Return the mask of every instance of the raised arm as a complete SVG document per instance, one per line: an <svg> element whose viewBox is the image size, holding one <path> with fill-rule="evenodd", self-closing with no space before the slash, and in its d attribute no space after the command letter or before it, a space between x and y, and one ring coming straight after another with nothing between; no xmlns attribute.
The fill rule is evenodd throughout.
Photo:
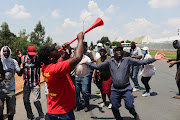
<svg viewBox="0 0 180 120"><path fill-rule="evenodd" d="M96 64L94 64L90 62L86 62L85 64L89 66L91 69L95 69L102 70L108 67L109 67L109 60L106 61L98 65Z"/></svg>
<svg viewBox="0 0 180 120"><path fill-rule="evenodd" d="M141 60L130 58L130 64L137 65L144 65L152 63L156 61L157 60L163 59L164 58L164 54L159 54L158 56L158 51L155 56L153 57L155 58L152 58Z"/></svg>
<svg viewBox="0 0 180 120"><path fill-rule="evenodd" d="M77 35L78 43L78 44L75 52L73 57L69 59L70 68L72 71L75 67L81 60L83 56L83 42L84 36L83 32L81 32Z"/></svg>

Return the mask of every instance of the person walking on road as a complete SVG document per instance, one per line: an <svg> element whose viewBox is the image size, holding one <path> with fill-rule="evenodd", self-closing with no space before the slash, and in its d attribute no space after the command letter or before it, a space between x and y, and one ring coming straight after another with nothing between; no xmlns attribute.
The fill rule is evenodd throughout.
<svg viewBox="0 0 180 120"><path fill-rule="evenodd" d="M76 103L76 98L75 87L69 75L72 69L73 71L75 67L81 60L83 55L83 41L84 37L83 32L81 32L77 35L78 43L74 56L69 59L62 61L58 58L60 58L60 52L54 47L56 46L45 46L41 48L40 48L38 56L39 56L39 60L44 63L42 67L42 72L46 82L48 86L48 89L49 93L47 99L47 103L48 117L52 120L75 120L73 109L75 107ZM63 48L65 48L69 45L64 43Z"/></svg>
<svg viewBox="0 0 180 120"><path fill-rule="evenodd" d="M155 73L155 68L154 63L150 63L152 64L142 65L141 67L141 71L139 75L142 75L141 80L145 87L146 91L146 92L141 95L144 97L150 96L150 95L152 92L152 90L149 85L149 81L151 78ZM149 48L147 47L143 47L142 49L142 53L143 55L142 60L144 59L148 59L153 57L149 54Z"/></svg>
<svg viewBox="0 0 180 120"><path fill-rule="evenodd" d="M40 119L41 120L45 120L44 115L40 101L41 96L40 83L40 70L41 64L36 53L36 50L34 46L29 46L27 49L27 51L28 55L24 55L22 56L21 52L18 50L16 51L19 58L19 64L22 63L24 64L23 69L24 69L23 72L24 85L23 90L23 100L26 112L27 112L27 119L30 120L35 120L35 118L32 111L30 100L30 94L32 90L33 97L33 101L36 108L38 112Z"/></svg>
<svg viewBox="0 0 180 120"><path fill-rule="evenodd" d="M136 59L129 57L123 57L123 49L122 45L118 45L113 49L114 53L114 58L109 59L106 61L98 65L97 65L90 63L85 63L88 65L92 68L100 70L102 70L106 68L109 68L112 78L111 95L110 99L111 97L112 108L111 108L116 120L123 120L119 112L119 108L121 105L121 99L124 99L125 103L125 106L134 117L136 120L140 120L138 115L133 104L133 101L132 88L129 81L129 70L130 64L135 65L143 65L148 64L160 59L164 58L164 55L162 54L158 55L157 53L154 58L151 58L142 60Z"/></svg>
<svg viewBox="0 0 180 120"><path fill-rule="evenodd" d="M79 63L75 68L75 80L76 96L76 102L77 108L76 106L75 111L80 111L78 110L82 109L82 105L80 95L80 91L83 95L83 97L85 104L85 106L84 111L87 112L89 111L89 97L90 99L88 86L89 84L89 78L90 68L85 64L83 63L87 62L91 62L91 60L88 56L84 55L83 56L83 57L81 61Z"/></svg>
<svg viewBox="0 0 180 120"><path fill-rule="evenodd" d="M111 75L109 69L102 69L104 70L100 71L95 70L94 77L93 76L94 80L93 78L94 83L98 82L99 80L100 85L100 89L102 97L103 103L100 104L100 107L102 107L106 106L106 93L110 101L111 88L110 90L111 87L112 81ZM107 52L105 48L106 47L102 47L100 50L100 55L102 56L98 59L97 59L96 63L97 65L102 63L103 62L104 62L111 58L111 57L106 54ZM111 102L108 106L109 110L110 109L112 105Z"/></svg>
<svg viewBox="0 0 180 120"><path fill-rule="evenodd" d="M140 66L137 66L131 65L130 69L131 77L132 80L134 84L133 92L134 90L134 92L139 90L140 88L138 81L138 74ZM141 59L142 57L141 49L138 47L137 47L135 42L131 42L130 46L131 46L130 52L130 56L135 59Z"/></svg>
<svg viewBox="0 0 180 120"><path fill-rule="evenodd" d="M173 41L173 46L176 50L177 48L177 55L176 59L168 59L167 62L170 63L169 67L171 68L172 67L176 64L177 64L177 68L176 77L175 78L178 89L178 95L174 96L174 98L180 99L180 42L178 40L174 40L176 41Z"/></svg>
<svg viewBox="0 0 180 120"><path fill-rule="evenodd" d="M1 48L1 52L0 67L0 75L1 73L0 80L0 120L4 120L3 112L4 108L4 104L6 101L7 110L8 120L13 120L15 112L16 103L15 90L15 80L14 76L15 72L19 75L20 75L20 69L18 64L16 60L11 58L11 49L7 46L5 46Z"/></svg>

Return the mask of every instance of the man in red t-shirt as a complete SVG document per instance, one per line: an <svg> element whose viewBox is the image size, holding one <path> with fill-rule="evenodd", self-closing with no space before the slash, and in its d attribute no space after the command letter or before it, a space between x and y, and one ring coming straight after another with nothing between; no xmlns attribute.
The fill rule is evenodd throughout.
<svg viewBox="0 0 180 120"><path fill-rule="evenodd" d="M48 86L49 93L47 99L47 103L48 115L51 120L75 120L73 109L75 107L76 103L76 99L75 88L69 75L69 74L81 60L83 55L83 42L84 36L82 32L77 35L78 43L77 48L75 52L73 57L64 61L59 60L60 56L60 52L56 49L55 50L55 46L45 46L40 49L39 52L38 57L39 55L39 60L45 64L42 67L42 72L46 82ZM67 48L68 44L67 43L63 45L63 48Z"/></svg>

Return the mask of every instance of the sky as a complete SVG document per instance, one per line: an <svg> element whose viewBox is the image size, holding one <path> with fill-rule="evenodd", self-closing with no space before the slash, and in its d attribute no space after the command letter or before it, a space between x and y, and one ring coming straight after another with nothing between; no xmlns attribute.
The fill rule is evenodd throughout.
<svg viewBox="0 0 180 120"><path fill-rule="evenodd" d="M90 45L91 40L95 44L103 37L109 37L111 42L117 38L124 40L130 40L132 41L135 37L139 37L144 35L148 35L154 39L165 37L177 36L180 25L180 0L0 0L0 24L7 22L9 26L11 32L15 33L18 36L19 31L25 29L29 35L34 29L39 20L45 28L46 36L50 36L53 40L53 43L57 43L61 45L66 42L69 42L75 38L76 38L78 33L90 27L96 20L99 16L103 21L104 25L96 28L87 33L84 40ZM71 46L76 46L78 42L74 42Z"/></svg>

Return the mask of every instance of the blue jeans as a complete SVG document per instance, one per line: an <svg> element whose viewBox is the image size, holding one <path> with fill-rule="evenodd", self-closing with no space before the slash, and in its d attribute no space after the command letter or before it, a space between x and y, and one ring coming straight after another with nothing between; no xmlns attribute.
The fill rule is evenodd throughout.
<svg viewBox="0 0 180 120"><path fill-rule="evenodd" d="M133 102L133 97L132 92L131 90L123 91L121 90L123 89L116 89L113 87L111 87L111 95L110 97L112 105L112 108L111 108L115 118L117 119L115 120L123 120L121 116L119 110L120 105L121 107L121 99L124 99L125 103L125 108L128 109L131 114L135 117L137 116L137 114L134 107Z"/></svg>
<svg viewBox="0 0 180 120"><path fill-rule="evenodd" d="M89 96L91 96L91 88L92 76L93 72L90 72L89 76L88 85Z"/></svg>
<svg viewBox="0 0 180 120"><path fill-rule="evenodd" d="M50 113L47 114L50 120L75 120L75 119L74 115L73 110L69 112L64 114L48 114Z"/></svg>
<svg viewBox="0 0 180 120"><path fill-rule="evenodd" d="M131 66L131 70L130 68L131 71L130 71L132 75L131 78L134 84L135 89L136 88L139 88L138 78L138 74L140 66Z"/></svg>
<svg viewBox="0 0 180 120"><path fill-rule="evenodd" d="M75 77L75 82L76 96L76 104L79 108L81 105L80 94L80 90L82 92L85 103L85 107L88 107L89 105L89 96L88 87L89 77L88 76L86 77Z"/></svg>

